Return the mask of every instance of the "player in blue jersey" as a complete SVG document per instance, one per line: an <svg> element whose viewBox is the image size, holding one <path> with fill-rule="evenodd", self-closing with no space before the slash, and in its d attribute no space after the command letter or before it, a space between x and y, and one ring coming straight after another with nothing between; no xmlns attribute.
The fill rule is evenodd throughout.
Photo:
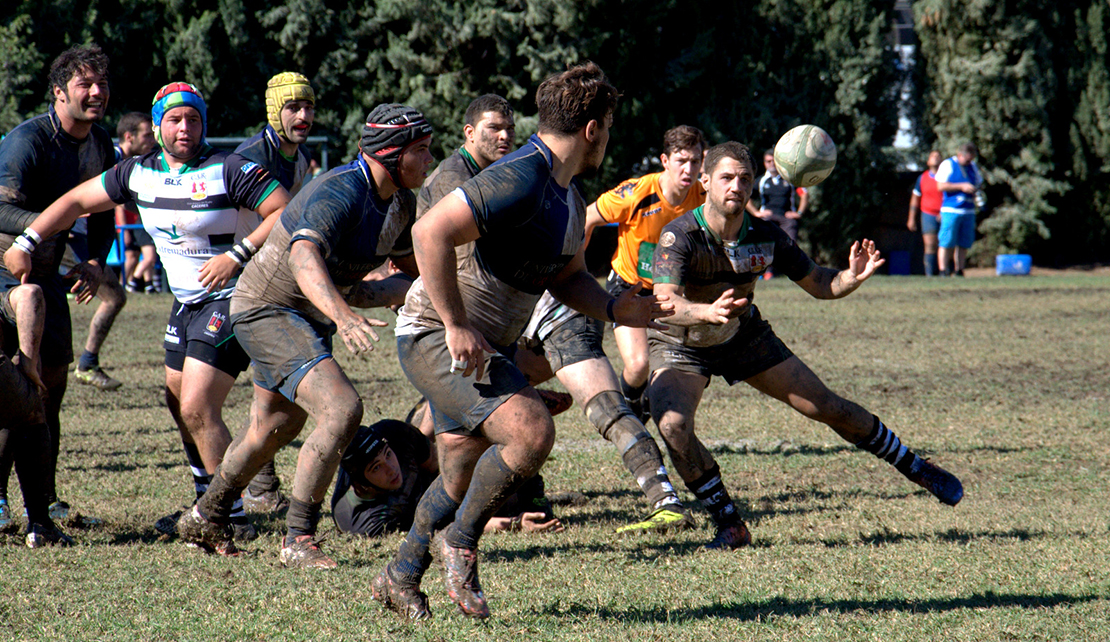
<svg viewBox="0 0 1110 642"><path fill-rule="evenodd" d="M0 251L7 251L30 222L59 197L82 182L103 172L115 162L110 134L96 123L103 119L109 101L108 59L96 44L69 48L51 63L48 84L52 102L47 111L18 125L0 143ZM47 488L53 519L65 518L70 512L68 504L56 497L55 474L60 446L60 408L67 388L68 364L73 361L72 332L66 289L77 295L78 302L88 302L96 292L102 274L94 261L77 264L66 277L76 279L71 286L58 273L67 236L60 235L24 243L33 251L26 281L40 286L46 303L44 332L41 350L42 379L47 389L44 399L51 451ZM89 242L95 256L108 247L115 235L110 214L94 213L88 220ZM4 498L12 460L0 446L0 496ZM8 269L0 265L0 291L8 291L21 283Z"/></svg>
<svg viewBox="0 0 1110 642"><path fill-rule="evenodd" d="M402 105L384 104L371 111L364 126L359 155L354 160L311 181L287 206L265 247L246 268L232 301L231 313L236 335L254 364L254 396L249 427L237 436L207 492L179 523L179 532L193 542L214 547L227 540L227 520L234 501L264 463L299 434L310 415L316 424L301 447L286 517L287 532L280 550L281 563L290 568L333 568L337 564L320 549L316 536L323 501L340 462L340 455L357 429L363 416L363 402L331 352L335 333L355 355L371 351L377 337L373 328L386 323L360 316L351 307L376 307L400 303L380 295L382 282L362 280L371 271L389 260L415 276L411 232L416 200L410 190L419 187L432 160L429 150L432 128L418 111Z"/></svg>
<svg viewBox="0 0 1110 642"><path fill-rule="evenodd" d="M156 95L151 113L160 150L128 159L98 177L81 184L57 200L23 233L28 239L45 238L71 225L82 212L97 211L132 200L137 203L144 228L154 239L168 275L174 300L164 339L167 404L179 428L194 477L194 490L201 495L232 439L222 416L222 406L235 380L250 362L235 340L230 321L229 302L239 270L265 241L276 216L256 227L257 215L267 218L282 211L289 199L285 191L263 167L238 155L219 152L205 142L207 107L194 86L181 82L165 85ZM17 277L29 273L30 257L19 244L5 254L5 262ZM254 534L241 511L241 500L236 511L239 538L251 539ZM231 541L216 549L227 554L235 551Z"/></svg>
<svg viewBox="0 0 1110 642"><path fill-rule="evenodd" d="M432 207L412 229L421 276L409 291L396 328L399 356L407 377L428 400L434 419L441 474L420 500L413 526L394 558L373 582L373 596L387 607L408 618L422 619L431 615L419 584L430 562L431 537L436 530L445 530L437 547L445 566L448 596L469 616L483 618L490 614L477 574L477 547L484 525L509 495L540 471L554 440L554 424L544 404L513 363L493 348L509 346L518 339L544 289L586 315L641 326L665 313L655 299L630 295L614 300L584 268L585 205L573 178L595 171L603 160L618 94L597 65L588 62L546 79L536 93L540 130L523 147L490 166ZM459 264L455 248L473 242L473 252Z"/></svg>
<svg viewBox="0 0 1110 642"><path fill-rule="evenodd" d="M293 197L298 193L306 181L311 158L305 146L315 118L315 93L307 78L299 73L286 71L277 74L268 81L264 99L268 124L263 130L237 147L236 153L265 167ZM279 479L272 460L263 465L243 494L244 507L249 510L281 512L288 508L288 499L280 489Z"/></svg>
<svg viewBox="0 0 1110 642"><path fill-rule="evenodd" d="M944 276L963 276L968 249L972 246L975 236L977 207L976 198L982 187L983 177L975 161L979 151L972 142L961 144L956 155L941 162L936 173L936 188L943 194L940 212L941 221L938 236L938 264Z"/></svg>
<svg viewBox="0 0 1110 642"><path fill-rule="evenodd" d="M816 299L836 299L854 292L883 262L873 243L865 239L852 245L847 270L818 267L779 226L750 215L745 209L754 184L754 162L747 147L733 141L708 149L701 181L708 192L705 205L679 217L665 227L655 250L653 272L656 293L671 297L675 315L665 320L665 329L648 331L652 374L649 385L650 408L677 471L693 494L703 503L717 526L716 536L705 548L734 549L750 544L750 534L725 488L717 462L695 434L695 412L712 375L722 377L731 385L743 381L759 391L785 403L811 419L825 423L843 439L889 462L900 472L950 506L958 503L964 494L959 479L908 450L879 419L860 406L835 394L779 340L752 302L761 273L773 267Z"/></svg>

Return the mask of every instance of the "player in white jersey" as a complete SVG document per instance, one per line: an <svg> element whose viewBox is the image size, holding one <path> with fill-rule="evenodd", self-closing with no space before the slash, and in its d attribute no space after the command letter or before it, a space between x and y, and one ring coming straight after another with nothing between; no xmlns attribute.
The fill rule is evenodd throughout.
<svg viewBox="0 0 1110 642"><path fill-rule="evenodd" d="M232 334L228 306L238 272L263 242L289 198L286 192L263 167L238 155L217 151L205 143L206 105L198 90L188 83L171 83L162 88L155 97L152 116L160 149L140 157L129 158L107 172L76 187L46 209L24 233L43 238L69 226L83 212L100 211L133 199L137 203L144 228L154 239L175 299L164 339L167 404L181 432L199 497L232 440L222 417L222 406L238 374L250 363ZM29 269L30 256L17 248L4 256L13 274L19 277ZM244 518L240 522L240 537L249 538L254 534ZM264 218L262 225L254 227L254 211ZM234 553L234 545L220 552ZM240 213L241 207L253 212Z"/></svg>

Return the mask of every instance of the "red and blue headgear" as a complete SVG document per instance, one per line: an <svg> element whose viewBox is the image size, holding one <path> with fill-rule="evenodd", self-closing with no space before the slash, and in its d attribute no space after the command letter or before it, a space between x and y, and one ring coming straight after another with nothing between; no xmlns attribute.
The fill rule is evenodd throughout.
<svg viewBox="0 0 1110 642"><path fill-rule="evenodd" d="M368 114L360 141L360 149L387 170L394 183L399 187L403 187L398 174L398 163L400 158L407 149L416 143L433 135L432 127L418 110L402 104L380 104Z"/></svg>
<svg viewBox="0 0 1110 642"><path fill-rule="evenodd" d="M159 145L164 147L160 133L160 126L165 113L174 108L182 106L192 107L198 111L202 122L202 133L201 138L203 142L207 132L206 104L198 89L194 85L183 82L172 82L162 87L156 94L153 101L151 110L154 134Z"/></svg>

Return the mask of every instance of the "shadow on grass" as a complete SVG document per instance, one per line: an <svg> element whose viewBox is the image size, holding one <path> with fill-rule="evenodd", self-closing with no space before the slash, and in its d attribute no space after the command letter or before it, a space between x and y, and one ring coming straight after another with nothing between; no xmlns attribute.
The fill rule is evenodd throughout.
<svg viewBox="0 0 1110 642"><path fill-rule="evenodd" d="M637 608L623 610L572 603L567 606L549 606L537 614L579 621L585 617L629 623L650 624L677 624L709 618L745 621L761 621L774 616L800 617L824 615L830 612L844 614L863 612L873 614L895 612L919 614L971 609L1002 608L1042 609L1096 602L1106 598L1096 595L1083 595L1079 596L1056 593L1044 595L1024 594L1001 594L990 592L962 597L931 599L830 600L812 599L795 600L779 597L753 602L726 602L693 609Z"/></svg>

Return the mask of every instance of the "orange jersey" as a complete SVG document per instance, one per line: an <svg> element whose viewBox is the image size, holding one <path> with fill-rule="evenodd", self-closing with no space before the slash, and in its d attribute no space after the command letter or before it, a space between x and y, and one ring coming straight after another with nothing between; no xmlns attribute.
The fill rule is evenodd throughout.
<svg viewBox="0 0 1110 642"><path fill-rule="evenodd" d="M679 216L702 205L705 200L705 191L700 182L696 181L692 184L683 202L674 207L663 198L660 186L661 172L627 180L600 196L596 202L597 211L606 222L618 224L618 245L612 259L612 269L625 281L632 284L639 282L649 289L652 285L652 263L654 251L663 227Z"/></svg>

